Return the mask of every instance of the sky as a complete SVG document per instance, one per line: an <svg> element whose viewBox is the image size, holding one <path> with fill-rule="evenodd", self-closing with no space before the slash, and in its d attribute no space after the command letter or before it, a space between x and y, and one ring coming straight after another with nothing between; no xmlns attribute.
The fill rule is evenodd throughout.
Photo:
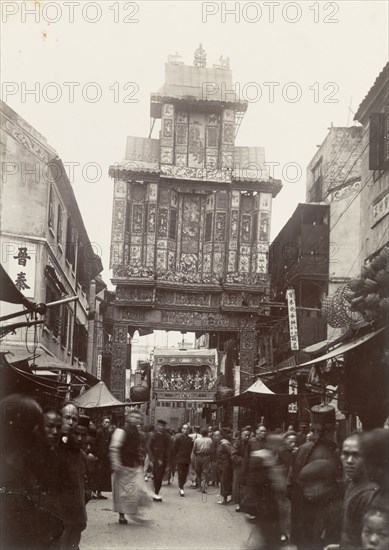
<svg viewBox="0 0 389 550"><path fill-rule="evenodd" d="M275 238L299 202L304 202L306 167L327 134L329 126L351 126L358 107L388 59L388 4L385 0L318 2L311 1L245 2L158 1L121 2L108 0L102 2L70 1L10 2L3 0L1 4L1 45L2 99L46 138L66 165L89 237L102 257L104 267L103 278L109 284L109 252L111 231L113 183L108 174L108 167L123 160L127 135L148 137L150 126L150 94L160 88L164 81L164 65L169 55L178 52L186 64L192 65L194 53L201 41L207 55L207 66L212 66L220 56L229 57L235 87L249 103L235 145L265 147L266 161L274 163L274 177L283 181L283 188L273 203L271 241Z"/></svg>

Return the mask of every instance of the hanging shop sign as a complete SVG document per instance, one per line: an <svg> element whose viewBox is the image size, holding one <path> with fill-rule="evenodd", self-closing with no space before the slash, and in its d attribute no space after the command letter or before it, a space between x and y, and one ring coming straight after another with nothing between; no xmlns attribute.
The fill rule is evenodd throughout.
<svg viewBox="0 0 389 550"><path fill-rule="evenodd" d="M288 289L286 292L286 297L288 304L289 327L290 333L290 338L291 350L295 351L299 349L298 330L297 321L297 314L295 296L295 289Z"/></svg>
<svg viewBox="0 0 389 550"><path fill-rule="evenodd" d="M289 394L292 395L297 395L298 390L297 379L295 378L290 378L289 381ZM290 403L288 406L288 412L291 413L297 413L297 403Z"/></svg>

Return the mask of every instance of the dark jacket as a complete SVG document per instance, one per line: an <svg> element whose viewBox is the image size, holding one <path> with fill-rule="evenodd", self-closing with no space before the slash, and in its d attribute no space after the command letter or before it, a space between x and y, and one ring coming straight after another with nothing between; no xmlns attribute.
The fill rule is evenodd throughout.
<svg viewBox="0 0 389 550"><path fill-rule="evenodd" d="M166 464L168 459L169 454L170 442L170 435L166 432L159 432L155 430L150 433L147 442L147 450L150 458L152 462L161 461Z"/></svg>
<svg viewBox="0 0 389 550"><path fill-rule="evenodd" d="M193 446L193 440L187 435L183 433L180 433L176 435L174 442L174 448L175 464L190 464L191 460L191 454Z"/></svg>
<svg viewBox="0 0 389 550"><path fill-rule="evenodd" d="M222 440L218 442L216 452L216 460L219 470L227 470L232 469L231 452L232 447L230 442L226 439L222 439Z"/></svg>

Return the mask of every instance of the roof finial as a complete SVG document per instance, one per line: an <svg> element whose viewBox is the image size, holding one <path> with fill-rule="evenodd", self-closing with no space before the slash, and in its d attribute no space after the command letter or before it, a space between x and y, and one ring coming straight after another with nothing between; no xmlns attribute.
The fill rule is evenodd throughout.
<svg viewBox="0 0 389 550"><path fill-rule="evenodd" d="M206 67L206 54L204 49L203 48L201 42L200 44L196 51L195 50L194 59L194 66L203 68Z"/></svg>

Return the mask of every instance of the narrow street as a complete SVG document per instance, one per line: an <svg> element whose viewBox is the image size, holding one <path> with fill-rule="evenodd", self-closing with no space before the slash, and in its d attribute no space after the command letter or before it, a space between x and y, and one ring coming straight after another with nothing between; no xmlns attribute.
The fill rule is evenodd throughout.
<svg viewBox="0 0 389 550"><path fill-rule="evenodd" d="M196 549L213 550L219 549L242 550L248 538L252 527L245 519L244 515L236 512L233 504L227 506L217 505L217 494L211 486L208 495L203 495L196 490L187 488L183 499L179 496L176 482L169 486L164 482L161 491L163 503L153 503L152 507L146 510L145 517L150 518L149 524L137 524L129 519L128 525L119 525L117 513L112 512L112 495L107 493L108 500L92 500L87 504L88 525L82 536L80 550L107 550L136 549L183 550Z"/></svg>

